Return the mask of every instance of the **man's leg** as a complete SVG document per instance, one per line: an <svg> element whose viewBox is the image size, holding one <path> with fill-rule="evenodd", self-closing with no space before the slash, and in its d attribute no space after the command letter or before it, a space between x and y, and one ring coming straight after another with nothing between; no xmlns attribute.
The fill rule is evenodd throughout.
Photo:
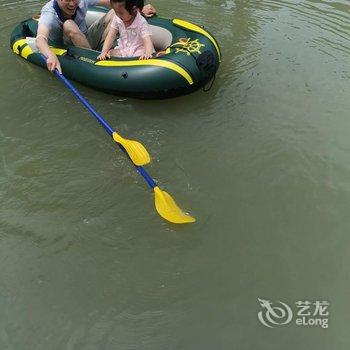
<svg viewBox="0 0 350 350"><path fill-rule="evenodd" d="M86 37L80 30L76 23L72 20L66 20L63 25L63 31L65 36L69 38L69 39L73 44L75 46L85 48L91 48L89 43Z"/></svg>
<svg viewBox="0 0 350 350"><path fill-rule="evenodd" d="M91 47L95 50L99 48L105 39L107 35L110 28L110 24L114 14L114 10L110 10L110 11L98 20L97 20L88 28L87 37Z"/></svg>
<svg viewBox="0 0 350 350"><path fill-rule="evenodd" d="M102 42L104 41L109 31L112 20L113 17L115 13L113 9L111 9L107 14L104 21L105 30L104 31L102 34L101 41Z"/></svg>

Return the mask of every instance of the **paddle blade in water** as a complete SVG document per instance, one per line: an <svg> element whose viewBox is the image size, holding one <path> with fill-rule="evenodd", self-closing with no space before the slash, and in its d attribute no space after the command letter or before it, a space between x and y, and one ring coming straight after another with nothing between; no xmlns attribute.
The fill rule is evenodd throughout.
<svg viewBox="0 0 350 350"><path fill-rule="evenodd" d="M143 145L137 141L133 140L129 140L122 137L117 133L113 131L113 137L114 141L122 145L131 159L135 165L140 166L144 165L149 163L151 159L149 154Z"/></svg>
<svg viewBox="0 0 350 350"><path fill-rule="evenodd" d="M154 187L155 197L155 205L156 209L160 216L169 221L177 224L192 223L196 221L194 218L187 214L182 211L175 202L173 198L166 192L161 190L158 186Z"/></svg>

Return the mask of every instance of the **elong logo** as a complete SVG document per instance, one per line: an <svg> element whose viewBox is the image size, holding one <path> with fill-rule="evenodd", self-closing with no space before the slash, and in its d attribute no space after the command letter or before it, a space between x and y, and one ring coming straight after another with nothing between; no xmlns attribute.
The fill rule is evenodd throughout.
<svg viewBox="0 0 350 350"><path fill-rule="evenodd" d="M329 325L329 313L328 308L330 304L328 301L319 301L312 302L307 300L305 301L299 301L295 302L296 307L298 310L294 313L296 314L295 323L298 326L319 326L324 329L327 329ZM261 324L269 328L274 328L277 326L281 326L289 324L293 318L293 312L290 306L282 301L278 301L275 305L269 300L258 298L262 310L258 312L258 318Z"/></svg>
<svg viewBox="0 0 350 350"><path fill-rule="evenodd" d="M291 322L293 315L291 308L286 304L280 301L278 302L281 306L272 306L272 303L270 301L258 298L258 300L263 310L258 313L258 318L261 323L265 326L270 328L274 328L274 326L279 325L285 325Z"/></svg>

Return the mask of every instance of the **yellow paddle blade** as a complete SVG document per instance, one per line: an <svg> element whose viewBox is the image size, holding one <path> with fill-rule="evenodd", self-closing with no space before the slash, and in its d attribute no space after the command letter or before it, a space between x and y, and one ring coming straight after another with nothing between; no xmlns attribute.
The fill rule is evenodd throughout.
<svg viewBox="0 0 350 350"><path fill-rule="evenodd" d="M155 197L155 205L156 209L160 216L169 221L173 223L181 224L186 223L192 223L196 221L194 218L187 214L182 211L175 202L173 198L166 192L161 190L158 186L154 187Z"/></svg>
<svg viewBox="0 0 350 350"><path fill-rule="evenodd" d="M122 145L135 165L140 166L144 165L149 163L151 159L149 154L143 145L137 141L133 140L129 140L122 137L122 136L115 132L113 132L113 137L114 141Z"/></svg>

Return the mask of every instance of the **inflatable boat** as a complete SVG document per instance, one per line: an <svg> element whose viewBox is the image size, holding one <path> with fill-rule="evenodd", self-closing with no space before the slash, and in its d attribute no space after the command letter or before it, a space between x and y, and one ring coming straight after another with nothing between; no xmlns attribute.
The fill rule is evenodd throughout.
<svg viewBox="0 0 350 350"><path fill-rule="evenodd" d="M118 95L140 98L165 98L178 96L192 92L212 83L221 61L221 54L219 46L214 37L201 26L189 22L181 19L169 19L156 16L148 19L156 52L152 58L147 60L140 60L136 58L112 58L107 60L97 61L98 51L85 49L49 41L50 47L58 56L64 74L68 78L93 88ZM39 66L45 66L35 44L38 22L40 15L36 15L16 26L11 35L10 42L12 51L27 60ZM88 10L86 20L88 25L103 16L108 10L101 7L93 7Z"/></svg>

